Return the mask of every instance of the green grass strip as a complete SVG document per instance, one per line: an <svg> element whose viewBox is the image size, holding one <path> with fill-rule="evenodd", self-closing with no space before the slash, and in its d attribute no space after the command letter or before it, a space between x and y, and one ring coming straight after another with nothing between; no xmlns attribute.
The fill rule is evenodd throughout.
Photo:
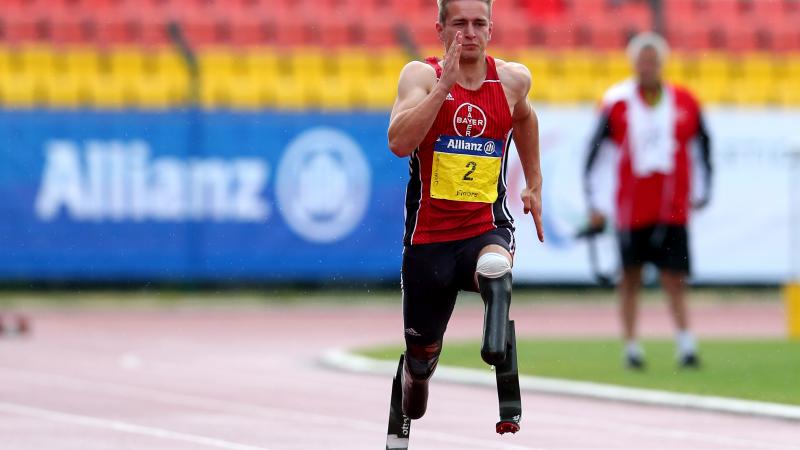
<svg viewBox="0 0 800 450"><path fill-rule="evenodd" d="M518 355L521 374L540 376L695 394L737 398L800 405L800 341L774 340L704 340L700 343L702 366L699 370L679 369L676 364L674 344L669 340L643 340L647 365L645 371L639 372L624 369L622 357L622 342L614 339L537 339L518 341ZM473 368L487 368L479 357L479 342L446 342L441 364ZM358 353L381 359L395 359L403 349L399 347L384 347L364 350Z"/></svg>

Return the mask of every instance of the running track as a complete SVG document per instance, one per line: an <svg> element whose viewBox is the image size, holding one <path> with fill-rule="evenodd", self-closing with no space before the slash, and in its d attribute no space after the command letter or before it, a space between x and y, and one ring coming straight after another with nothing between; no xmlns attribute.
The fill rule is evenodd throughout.
<svg viewBox="0 0 800 450"><path fill-rule="evenodd" d="M400 308L339 306L252 309L131 312L38 312L33 315L34 335L28 339L0 339L0 450L58 449L63 450L124 449L299 449L383 449L391 379L337 372L318 366L317 359L326 349L400 341ZM428 415L413 424L411 449L800 449L800 424L750 417L530 394L524 395L523 429L518 435L499 437L493 431L496 416L496 394L492 390L437 383L434 378ZM614 335L617 326L611 305L523 305L512 310L520 335ZM703 304L694 309L700 335L778 336L783 330L780 305L739 303L723 308ZM458 305L448 337L478 337L482 316L477 304ZM668 335L671 328L661 305L645 307L643 327L651 334Z"/></svg>

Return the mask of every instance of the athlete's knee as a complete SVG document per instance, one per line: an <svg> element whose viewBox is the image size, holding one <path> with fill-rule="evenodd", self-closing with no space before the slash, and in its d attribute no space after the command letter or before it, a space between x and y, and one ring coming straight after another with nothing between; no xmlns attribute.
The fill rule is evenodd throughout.
<svg viewBox="0 0 800 450"><path fill-rule="evenodd" d="M476 266L476 274L480 277L491 279L495 279L500 278L511 272L512 268L510 259L505 255L495 252L488 252L481 255L478 259Z"/></svg>
<svg viewBox="0 0 800 450"><path fill-rule="evenodd" d="M435 370L438 363L441 350L441 341L428 345L407 345L405 360L408 373L414 380L420 381L424 381L430 378Z"/></svg>

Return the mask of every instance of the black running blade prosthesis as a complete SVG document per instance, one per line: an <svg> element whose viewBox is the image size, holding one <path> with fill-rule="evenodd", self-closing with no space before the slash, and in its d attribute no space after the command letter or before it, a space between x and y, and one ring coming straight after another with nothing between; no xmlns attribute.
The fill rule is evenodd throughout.
<svg viewBox="0 0 800 450"><path fill-rule="evenodd" d="M398 368L392 384L391 400L388 427L386 446L386 450L404 450L408 449L410 435L411 421L402 411L402 392L401 381L404 359L402 354L399 360Z"/></svg>
<svg viewBox="0 0 800 450"><path fill-rule="evenodd" d="M508 328L507 335L508 345L506 358L503 363L495 367L499 405L500 420L496 425L496 432L501 435L507 433L515 433L520 430L520 424L522 409L518 370L514 320L508 322Z"/></svg>

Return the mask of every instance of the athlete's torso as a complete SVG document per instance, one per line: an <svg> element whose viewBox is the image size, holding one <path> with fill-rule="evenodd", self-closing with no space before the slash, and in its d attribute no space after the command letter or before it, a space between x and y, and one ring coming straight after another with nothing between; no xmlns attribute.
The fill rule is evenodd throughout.
<svg viewBox="0 0 800 450"><path fill-rule="evenodd" d="M621 151L619 155L616 222L618 227L624 229L637 229L660 223L678 225L685 225L688 221L690 206L691 174L691 162L690 143L698 134L700 115L699 105L691 94L685 89L672 85L664 85L666 95L660 102L670 101L672 111L668 116L671 123L667 125L671 131L674 147L671 163L668 170L660 171L644 176L637 172L635 159L642 156L632 149L633 142L630 110L634 107L629 97L614 100L606 104L611 139ZM641 120L664 120L662 116L655 115ZM636 92L631 95L640 95Z"/></svg>
<svg viewBox="0 0 800 450"><path fill-rule="evenodd" d="M483 83L478 90L468 90L457 84L451 89L441 107L433 124L420 145L410 156L410 177L406 194L406 220L404 245L412 245L466 239L499 227L513 228L513 221L506 204L506 171L508 147L511 141L512 122L510 109L493 57L486 56L487 72ZM437 58L429 58L425 61L436 70L437 80L441 75L441 67Z"/></svg>

